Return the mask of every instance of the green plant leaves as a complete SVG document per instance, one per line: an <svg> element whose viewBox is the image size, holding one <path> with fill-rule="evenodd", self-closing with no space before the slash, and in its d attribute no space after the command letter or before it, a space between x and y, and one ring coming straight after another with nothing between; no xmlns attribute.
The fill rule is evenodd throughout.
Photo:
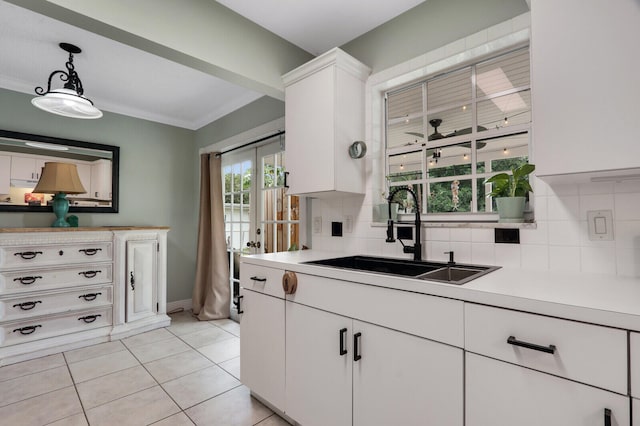
<svg viewBox="0 0 640 426"><path fill-rule="evenodd" d="M492 183L492 191L487 195L493 197L509 197L526 196L527 193L533 191L531 186L526 177L535 170L535 165L526 163L519 167L512 170L512 174L502 173L497 174L485 180L485 184Z"/></svg>

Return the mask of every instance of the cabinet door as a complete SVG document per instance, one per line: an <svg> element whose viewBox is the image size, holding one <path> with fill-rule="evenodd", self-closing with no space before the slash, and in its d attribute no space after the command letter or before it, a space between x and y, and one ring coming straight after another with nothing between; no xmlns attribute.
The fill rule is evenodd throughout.
<svg viewBox="0 0 640 426"><path fill-rule="evenodd" d="M352 424L352 382L351 319L286 301L286 388L285 413L303 426L346 426ZM346 353L341 354L341 336Z"/></svg>
<svg viewBox="0 0 640 426"><path fill-rule="evenodd" d="M241 300L240 305L242 313L240 317L241 333L241 353L240 357L241 373L241 380L244 385L279 409L284 411L285 389L285 301L281 299L242 288L241 293Z"/></svg>
<svg viewBox="0 0 640 426"><path fill-rule="evenodd" d="M11 156L0 156L0 194L8 194L10 190L11 168Z"/></svg>
<svg viewBox="0 0 640 426"><path fill-rule="evenodd" d="M360 332L359 349L360 359L353 364L353 426L417 425L436 425L459 426L463 425L463 350L371 324L354 321L353 328L354 334Z"/></svg>
<svg viewBox="0 0 640 426"><path fill-rule="evenodd" d="M157 279L157 262L158 244L157 240L142 240L138 241L127 241L126 245L127 255L126 281L127 285L126 316L126 321L130 322L150 316L154 316L156 312L157 291L156 287Z"/></svg>
<svg viewBox="0 0 640 426"><path fill-rule="evenodd" d="M630 424L630 399L624 396L511 364L472 354L466 353L466 426L508 426L512 425L525 426L556 425L602 426L607 424L605 420L605 409L611 410L611 426L626 426Z"/></svg>
<svg viewBox="0 0 640 426"><path fill-rule="evenodd" d="M111 162L107 160L96 160L91 166L91 198L94 198L102 200L111 200Z"/></svg>
<svg viewBox="0 0 640 426"><path fill-rule="evenodd" d="M634 398L633 397L632 402L633 420L633 426L640 426L640 400Z"/></svg>
<svg viewBox="0 0 640 426"><path fill-rule="evenodd" d="M11 167L11 179L22 180L37 181L38 177L36 171L36 162L34 158L16 156L12 156Z"/></svg>

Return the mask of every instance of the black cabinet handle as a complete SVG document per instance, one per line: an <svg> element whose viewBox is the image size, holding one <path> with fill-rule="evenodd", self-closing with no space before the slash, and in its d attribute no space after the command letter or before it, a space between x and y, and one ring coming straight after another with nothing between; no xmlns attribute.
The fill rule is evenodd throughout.
<svg viewBox="0 0 640 426"><path fill-rule="evenodd" d="M284 174L284 185L283 183L284 188L289 188L288 181L287 183L288 176L290 172L285 171Z"/></svg>
<svg viewBox="0 0 640 426"><path fill-rule="evenodd" d="M16 332L20 332L20 334L24 335L28 335L34 333L38 327L43 327L40 325L36 325L32 326L28 326L16 329L13 330L14 334Z"/></svg>
<svg viewBox="0 0 640 426"><path fill-rule="evenodd" d="M354 345L354 354L353 359L354 361L358 361L362 358L360 354L359 341L360 341L361 333L359 332L355 334L354 335L353 339Z"/></svg>
<svg viewBox="0 0 640 426"><path fill-rule="evenodd" d="M347 330L347 328L344 328L340 330L339 334L339 338L340 342L339 343L340 349L340 353L339 351L340 356L347 354L347 350L345 347L345 341Z"/></svg>
<svg viewBox="0 0 640 426"><path fill-rule="evenodd" d="M34 259L38 254L42 254L44 252L38 251L29 251L25 252L22 252L14 253L14 256L20 256L22 259L27 260Z"/></svg>
<svg viewBox="0 0 640 426"><path fill-rule="evenodd" d="M268 280L266 279L267 278L254 276L250 278L251 280L261 282L265 282Z"/></svg>
<svg viewBox="0 0 640 426"><path fill-rule="evenodd" d="M92 301L96 299L98 295L99 295L103 294L100 292L96 292L98 293L92 293L84 294L77 297L85 300L86 301Z"/></svg>
<svg viewBox="0 0 640 426"><path fill-rule="evenodd" d="M22 310L30 310L34 308L38 303L43 303L40 301L28 301L30 302L25 302L17 304L15 304L11 307L18 307Z"/></svg>
<svg viewBox="0 0 640 426"><path fill-rule="evenodd" d="M28 285L32 284L38 279L42 279L42 276L25 276L27 277L22 277L14 278L13 281L18 281L22 284L24 285Z"/></svg>
<svg viewBox="0 0 640 426"><path fill-rule="evenodd" d="M544 346L522 341L517 340L515 336L508 336L507 343L512 345L547 353L554 354L556 349L555 345Z"/></svg>
<svg viewBox="0 0 640 426"><path fill-rule="evenodd" d="M134 291L135 291L135 281L133 271L130 271L130 282L131 290Z"/></svg>
<svg viewBox="0 0 640 426"><path fill-rule="evenodd" d="M78 318L78 320L81 320L85 322L86 323L91 323L95 321L98 317L101 317L100 313L96 315L91 315Z"/></svg>
<svg viewBox="0 0 640 426"><path fill-rule="evenodd" d="M86 278L94 278L97 274L103 272L100 270L88 270L90 271L86 271L78 272L78 275L82 275Z"/></svg>
<svg viewBox="0 0 640 426"><path fill-rule="evenodd" d="M611 420L612 412L610 409L606 408L604 410L604 426L610 426L612 425Z"/></svg>
<svg viewBox="0 0 640 426"><path fill-rule="evenodd" d="M237 297L237 302L233 303L236 305L237 313L240 314L244 313L241 306L241 300L242 300L244 296L242 295Z"/></svg>
<svg viewBox="0 0 640 426"><path fill-rule="evenodd" d="M96 254L97 252L103 250L100 248L91 248L87 249L79 249L79 252L83 252L85 255L92 256Z"/></svg>

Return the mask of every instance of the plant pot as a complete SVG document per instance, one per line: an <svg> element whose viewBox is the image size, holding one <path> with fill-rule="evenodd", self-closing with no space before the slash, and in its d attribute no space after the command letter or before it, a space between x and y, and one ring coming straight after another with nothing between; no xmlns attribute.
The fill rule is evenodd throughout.
<svg viewBox="0 0 640 426"><path fill-rule="evenodd" d="M496 199L496 203L499 216L499 222L508 223L517 223L524 222L524 210L526 198L524 197L501 197Z"/></svg>

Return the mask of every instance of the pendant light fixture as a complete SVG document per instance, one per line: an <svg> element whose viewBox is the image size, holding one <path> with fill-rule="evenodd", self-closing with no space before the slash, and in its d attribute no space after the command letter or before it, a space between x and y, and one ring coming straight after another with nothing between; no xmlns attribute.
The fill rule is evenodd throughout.
<svg viewBox="0 0 640 426"><path fill-rule="evenodd" d="M36 87L34 92L40 96L31 99L32 104L41 109L48 112L66 117L86 119L96 119L102 117L103 113L93 105L92 101L83 96L84 90L80 79L74 67L73 60L73 55L81 52L81 49L74 45L67 43L60 43L59 47L69 53L69 60L65 63L67 71L57 70L53 72L49 75L46 93L43 87ZM58 74L60 79L64 84L63 88L51 88L52 79Z"/></svg>

